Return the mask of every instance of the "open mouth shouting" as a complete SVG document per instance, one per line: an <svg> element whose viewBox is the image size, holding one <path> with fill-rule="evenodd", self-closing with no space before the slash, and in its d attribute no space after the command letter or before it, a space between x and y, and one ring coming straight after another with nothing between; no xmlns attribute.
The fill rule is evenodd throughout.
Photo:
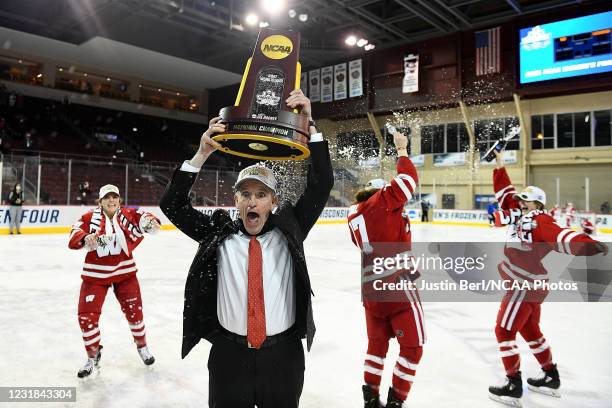
<svg viewBox="0 0 612 408"><path fill-rule="evenodd" d="M259 214L256 211L252 210L248 210L246 218L246 224L247 229L255 229L259 226L261 218Z"/></svg>

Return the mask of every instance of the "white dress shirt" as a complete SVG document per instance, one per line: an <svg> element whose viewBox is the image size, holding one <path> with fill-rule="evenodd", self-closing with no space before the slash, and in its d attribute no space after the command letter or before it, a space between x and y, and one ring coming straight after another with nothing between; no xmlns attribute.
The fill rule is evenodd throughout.
<svg viewBox="0 0 612 408"><path fill-rule="evenodd" d="M286 237L276 228L257 237L262 249L264 302L265 306L266 336L271 336L282 332L290 328L295 322L295 291L293 262L288 247ZM226 330L239 335L247 336L248 284L248 253L250 236L240 233L229 235L217 249L218 275L217 300L217 313L220 323Z"/></svg>

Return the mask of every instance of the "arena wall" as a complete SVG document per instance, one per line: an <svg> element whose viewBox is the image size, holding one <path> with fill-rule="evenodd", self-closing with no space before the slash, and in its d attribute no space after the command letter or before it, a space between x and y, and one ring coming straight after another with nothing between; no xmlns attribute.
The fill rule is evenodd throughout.
<svg viewBox="0 0 612 408"><path fill-rule="evenodd" d="M61 233L69 233L71 226L89 208L80 206L28 206L23 209L21 228L23 233L30 234ZM489 227L486 211L472 210L451 210L433 209L432 224L455 225L481 227ZM316 224L340 224L345 223L348 212L348 207L326 207ZM598 233L612 234L612 215L597 215L597 221L596 225ZM0 206L0 235L8 235L9 215L9 206ZM162 223L162 229L171 230L175 228L163 214L158 207L138 207L143 210L151 212L159 217ZM200 211L209 215L219 208L229 210L231 218L236 218L238 214L237 209L233 207L194 207ZM407 213L412 223L420 223L421 213L420 209L408 209Z"/></svg>

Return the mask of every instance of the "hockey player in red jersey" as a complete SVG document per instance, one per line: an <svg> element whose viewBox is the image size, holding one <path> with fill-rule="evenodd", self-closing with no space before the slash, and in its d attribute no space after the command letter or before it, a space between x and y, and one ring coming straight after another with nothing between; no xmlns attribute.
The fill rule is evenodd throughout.
<svg viewBox="0 0 612 408"><path fill-rule="evenodd" d="M561 225L561 209L560 209L558 204L554 204L556 205L549 211L549 213L557 223Z"/></svg>
<svg viewBox="0 0 612 408"><path fill-rule="evenodd" d="M496 213L496 226L508 225L511 238L506 244L504 251L504 260L499 264L498 269L503 279L509 281L532 284L537 280L542 281L548 280L547 272L542 263L543 258L551 251L583 256L609 252L607 245L592 239L588 236L559 226L545 209L546 193L536 186L529 186L521 192L517 193L509 178L503 163L502 152L496 152L497 166L493 173L493 180L495 195L502 209ZM522 386L519 351L516 342L517 333L521 334L542 368L544 374L538 378L529 378L527 382L530 390L553 396L559 396L560 377L549 346L540 329L541 304L548 293L547 290L530 288L509 290L503 298L497 317L495 332L507 378L503 385L489 387L490 398L511 406L521 406Z"/></svg>
<svg viewBox="0 0 612 408"><path fill-rule="evenodd" d="M401 407L409 392L422 354L422 347L426 339L422 308L418 294L415 289L406 292L402 302L373 301L364 296L364 303L368 341L368 347L365 361L363 394L366 408L377 408L382 406L379 400L379 389L389 342L392 337L396 337L400 347L400 352L393 371L392 387L389 389L386 407ZM397 176L387 185L383 179L372 180L356 196L356 202L349 210L348 220L352 241L362 250L362 268L372 267L367 255L377 243L398 243L405 246L410 244L411 239L410 224L408 218L402 214L404 206L414 193L418 181L416 169L407 154L407 137L395 131L393 135L399 158L397 164Z"/></svg>
<svg viewBox="0 0 612 408"><path fill-rule="evenodd" d="M586 217L585 216L582 220L581 225L583 232L588 235L594 235L595 231L595 228L592 222Z"/></svg>
<svg viewBox="0 0 612 408"><path fill-rule="evenodd" d="M112 286L127 320L139 354L145 365L151 365L155 360L147 347L144 326L140 288L136 275L137 269L131 252L143 241L143 233L154 233L160 229L159 219L149 213L121 206L121 200L118 187L111 185L105 185L99 191L99 207L85 214L73 225L68 244L69 248L77 250L83 248L87 251L81 275L82 283L79 297L78 318L88 359L78 373L79 378L87 377L97 368L101 355L101 335L98 324L102 308L108 289Z"/></svg>
<svg viewBox="0 0 612 408"><path fill-rule="evenodd" d="M563 216L565 224L565 227L570 228L571 228L574 223L575 218L576 214L576 210L571 202L567 202L563 210Z"/></svg>

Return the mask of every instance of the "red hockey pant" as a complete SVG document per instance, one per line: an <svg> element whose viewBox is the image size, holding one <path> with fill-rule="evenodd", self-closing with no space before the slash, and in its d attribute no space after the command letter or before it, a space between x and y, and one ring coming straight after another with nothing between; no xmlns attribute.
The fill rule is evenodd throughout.
<svg viewBox="0 0 612 408"><path fill-rule="evenodd" d="M112 286L116 297L127 320L134 340L138 348L146 346L145 329L143 318L142 302L139 283L137 279L136 274L124 280L110 284L99 284L88 281L83 281L81 287L79 298L78 313L78 319L82 334L86 351L89 357L95 357L98 351L101 337L100 329L98 325L101 311L108 289Z"/></svg>
<svg viewBox="0 0 612 408"><path fill-rule="evenodd" d="M418 293L410 292L409 296L410 300L406 302L366 302L365 310L368 340L368 347L364 367L364 382L371 387L374 392L378 392L384 367L384 362L389 346L389 340L395 336L400 346L400 352L393 371L392 383L396 396L405 401L415 377L417 367L422 355L422 347L426 339L424 323L424 317Z"/></svg>
<svg viewBox="0 0 612 408"><path fill-rule="evenodd" d="M520 359L519 350L516 344L516 336L519 332L529 346L531 351L543 369L548 369L553 366L551 350L540 329L541 303L523 302L525 291L516 291L510 296L506 296L502 302L498 313L495 331L503 364L508 376L514 376L520 369Z"/></svg>

